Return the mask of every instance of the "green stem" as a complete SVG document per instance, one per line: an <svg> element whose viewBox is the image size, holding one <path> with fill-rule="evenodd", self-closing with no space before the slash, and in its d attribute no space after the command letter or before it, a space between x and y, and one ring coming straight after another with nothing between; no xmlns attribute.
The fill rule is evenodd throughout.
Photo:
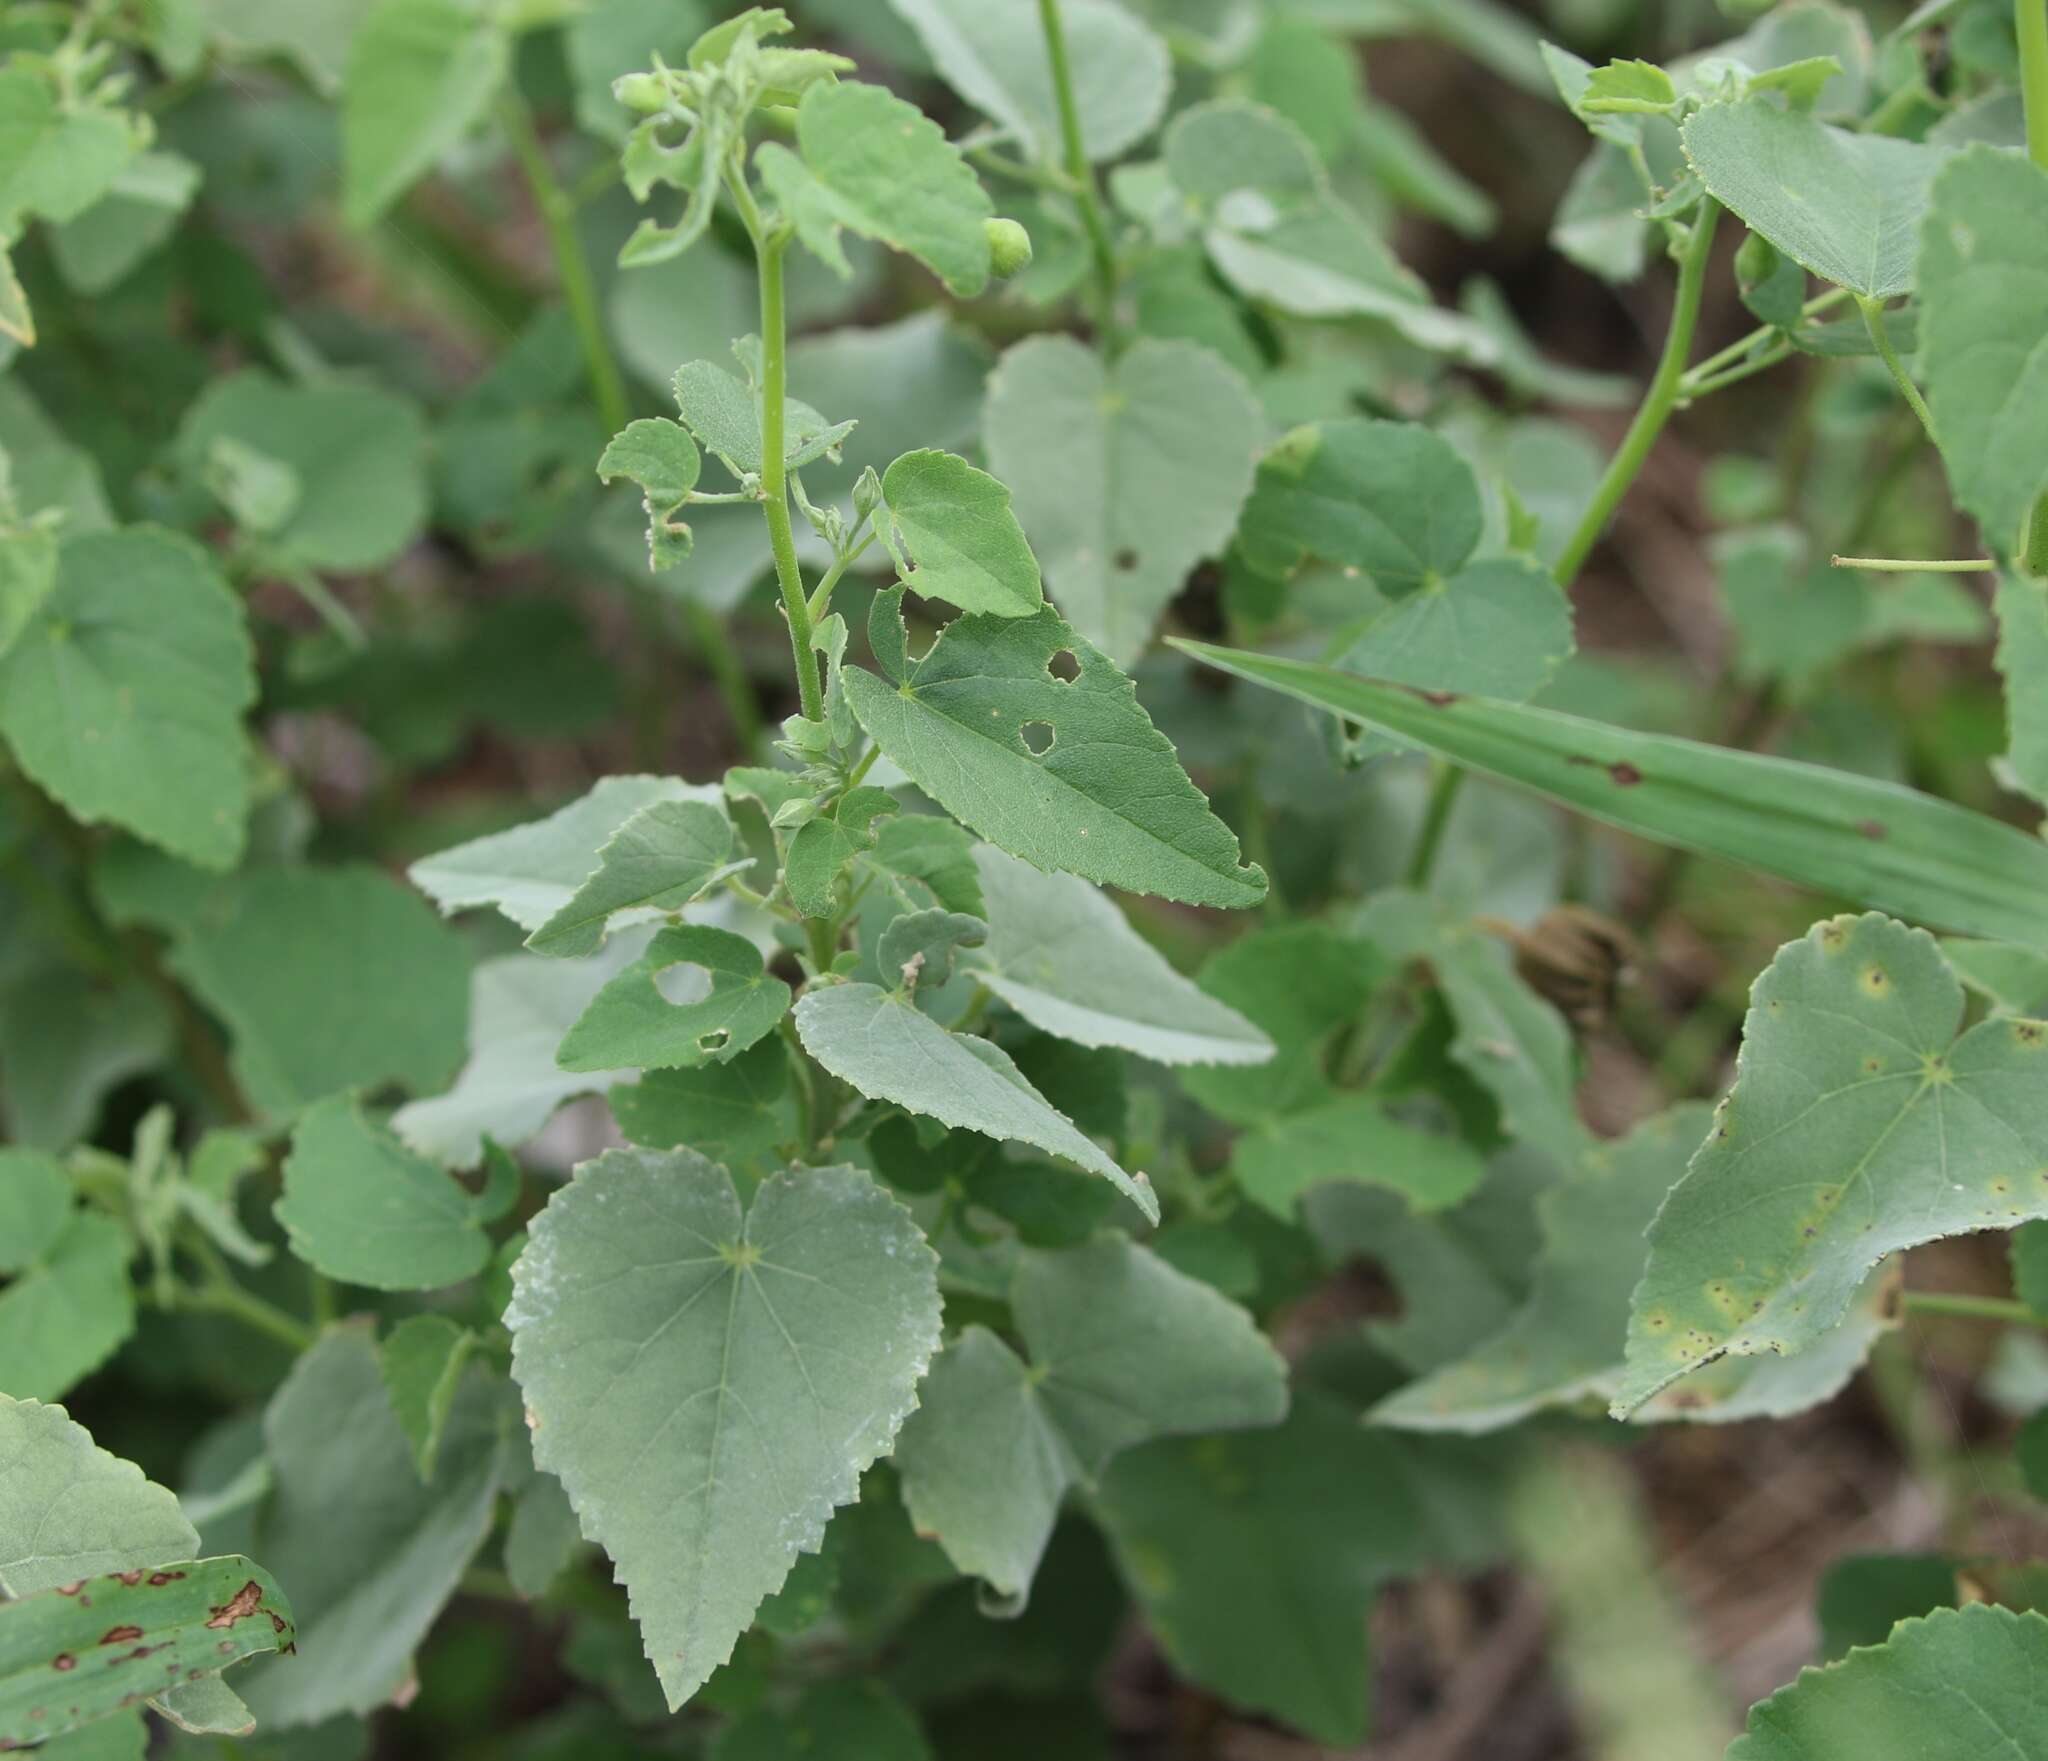
<svg viewBox="0 0 2048 1761"><path fill-rule="evenodd" d="M1713 376L1730 364L1739 361L1758 345L1769 342L1778 332L1778 326L1761 326L1692 367L1684 377L1688 390L1696 389L1693 382ZM1801 318L1817 316L1851 297L1848 289L1835 288L1808 301L1801 308Z"/></svg>
<svg viewBox="0 0 2048 1761"><path fill-rule="evenodd" d="M1465 779L1465 771L1438 761L1434 766L1434 780L1417 840L1404 876L1404 884L1411 888L1426 888L1440 851L1452 812Z"/></svg>
<svg viewBox="0 0 2048 1761"><path fill-rule="evenodd" d="M762 381L760 409L763 507L790 636L802 714L812 722L823 718L823 695L817 654L812 647L812 622L795 544L788 500L786 458L786 331L784 265L788 234L768 235L742 175L729 180L756 252L760 283Z"/></svg>
<svg viewBox="0 0 2048 1761"><path fill-rule="evenodd" d="M305 1352L315 1341L315 1331L280 1308L224 1278L179 1293L180 1307L223 1314L297 1352Z"/></svg>
<svg viewBox="0 0 2048 1761"><path fill-rule="evenodd" d="M1681 407L1688 406L1697 399L1737 383L1780 364L1795 352L1788 343L1765 351L1757 357L1703 378L1688 374L1684 382L1680 400Z"/></svg>
<svg viewBox="0 0 2048 1761"><path fill-rule="evenodd" d="M1553 573L1560 584L1568 587L1575 579L1640 470L1676 404L1696 328L1707 265L1721 208L1711 197L1705 199L1680 265L1680 274L1664 350L1646 394L1622 442L1610 462L1581 521L1565 545Z"/></svg>
<svg viewBox="0 0 2048 1761"><path fill-rule="evenodd" d="M1830 559L1831 566L1877 572L1924 573L1964 573L1991 572L1998 566L1990 559L1971 558L1957 559L1918 559L1859 557L1833 555Z"/></svg>
<svg viewBox="0 0 2048 1761"><path fill-rule="evenodd" d="M1907 372L1891 340L1885 318L1882 300L1859 295L1857 302L1875 349L1902 395L1930 438L1935 438L1931 413L1919 390Z"/></svg>
<svg viewBox="0 0 2048 1761"><path fill-rule="evenodd" d="M1903 1308L1910 1313L1977 1319L2048 1329L2048 1317L2015 1299L2003 1299L1958 1293L1910 1291L1903 1294Z"/></svg>
<svg viewBox="0 0 2048 1761"><path fill-rule="evenodd" d="M2020 55L2022 92L2029 157L2035 165L2048 170L2048 0L2015 0L2015 26Z"/></svg>
<svg viewBox="0 0 2048 1761"><path fill-rule="evenodd" d="M606 335L593 280L575 225L575 200L563 187L538 136L525 103L514 90L507 93L500 106L501 118L551 242L563 294L579 341L590 386L606 433L613 434L627 426L630 410L623 377Z"/></svg>
<svg viewBox="0 0 2048 1761"><path fill-rule="evenodd" d="M1059 0L1039 0L1039 12L1059 114L1065 171L1073 186L1074 198L1089 241L1095 281L1098 331L1105 348L1115 348L1118 277L1115 252L1081 131Z"/></svg>
<svg viewBox="0 0 2048 1761"><path fill-rule="evenodd" d="M320 617L348 648L360 652L368 647L368 639L359 620L310 568L293 567L283 571L283 578Z"/></svg>

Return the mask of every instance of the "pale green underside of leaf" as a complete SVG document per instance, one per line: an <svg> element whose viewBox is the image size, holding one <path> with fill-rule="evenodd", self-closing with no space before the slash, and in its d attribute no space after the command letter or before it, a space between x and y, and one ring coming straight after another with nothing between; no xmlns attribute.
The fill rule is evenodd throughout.
<svg viewBox="0 0 2048 1761"><path fill-rule="evenodd" d="M537 1219L513 1278L514 1369L531 1409L536 1462L562 1480L585 1532L611 1554L671 1709L682 1705L726 1658L763 1597L779 1587L799 1553L817 1550L832 1509L856 1497L860 1473L892 1444L940 1338L935 1259L906 1210L861 1171L843 1167L779 1173L762 1185L746 1218L726 1171L689 1152L614 1151L581 1167Z"/></svg>
<svg viewBox="0 0 2048 1761"><path fill-rule="evenodd" d="M1962 987L1927 934L1875 914L1829 920L1782 950L1753 989L1735 1087L1718 1109L1713 1132L1651 1225L1647 1268L1632 1301L1626 1377L1613 1402L1622 1417L1688 1370L1726 1355L1803 1352L1842 1319L1865 1275L1883 1256L1942 1237L2048 1215L2048 1023L1995 1015L1956 1039L1964 1002Z"/></svg>
<svg viewBox="0 0 2048 1761"><path fill-rule="evenodd" d="M1849 896L1904 917L1991 939L2048 948L2048 846L2001 822L1904 787L1812 765L1617 728L1548 710L1470 698L1437 703L1404 688L1361 680L1311 664L1188 643L1175 644L1211 665L1391 733L1460 765L1536 790L1602 821L1660 842L1747 865L1829 894Z"/></svg>
<svg viewBox="0 0 2048 1761"><path fill-rule="evenodd" d="M22 1597L85 1577L192 1557L200 1540L170 1491L147 1480L138 1467L95 1446L89 1434L60 1407L0 1396L0 1591Z"/></svg>
<svg viewBox="0 0 2048 1761"><path fill-rule="evenodd" d="M422 1480L431 1480L462 1372L478 1339L475 1333L443 1313L421 1313L400 1320L379 1347L379 1370L393 1411L411 1447Z"/></svg>
<svg viewBox="0 0 2048 1761"><path fill-rule="evenodd" d="M1004 1051L985 1039L950 1033L901 994L858 983L816 989L798 1001L794 1021L805 1048L824 1068L872 1100L884 1100L954 1128L1033 1145L1110 1180L1155 1223L1159 1202L1146 1177L1128 1174L1029 1083Z"/></svg>
<svg viewBox="0 0 2048 1761"><path fill-rule="evenodd" d="M19 1749L121 1712L156 1685L201 1678L259 1653L287 1649L294 1639L290 1607L268 1574L245 1557L229 1556L200 1560L158 1560L127 1573L92 1576L82 1586L44 1589L8 1605L0 1624L0 1744Z"/></svg>
<svg viewBox="0 0 2048 1761"><path fill-rule="evenodd" d="M493 16L451 0L379 0L357 27L351 43L341 102L344 216L353 227L366 228L451 149L481 116L510 67L511 39Z"/></svg>
<svg viewBox="0 0 2048 1761"><path fill-rule="evenodd" d="M148 1705L181 1731L197 1735L247 1736L253 1732L256 1720L244 1701L216 1674L185 1682L151 1698ZM139 1760L144 1748L138 1743L136 1754Z"/></svg>
<svg viewBox="0 0 2048 1761"><path fill-rule="evenodd" d="M989 378L984 428L991 466L1015 494L1017 512L1045 570L1052 595L1069 624L1121 665L1142 653L1161 614L1196 564L1226 546L1250 484L1263 424L1256 405L1238 372L1199 343L1142 339L1111 363L1069 337L1037 337L1011 347Z"/></svg>
<svg viewBox="0 0 2048 1761"><path fill-rule="evenodd" d="M651 801L606 840L590 877L567 903L526 939L526 946L540 953L582 957L601 948L609 919L622 911L676 911L747 864L730 862L734 831L722 810L707 801Z"/></svg>
<svg viewBox="0 0 2048 1761"><path fill-rule="evenodd" d="M1979 1755L2004 1761L2044 1761L2048 1756L2048 1725L2040 1711L2048 1696L2048 1617L1986 1603L1899 1622L1883 1645L1858 1649L1823 1670L1810 1670L1750 1711L1746 1733L1727 1750L1727 1761L1916 1761L1922 1757Z"/></svg>
<svg viewBox="0 0 2048 1761"><path fill-rule="evenodd" d="M255 696L252 650L241 606L204 552L184 537L150 526L85 534L60 545L57 581L0 658L0 730L23 769L75 818L89 824L112 822L188 861L216 871L232 867L242 852L249 795L247 746L240 718Z"/></svg>
<svg viewBox="0 0 2048 1761"><path fill-rule="evenodd" d="M1035 1027L1091 1048L1112 1046L1167 1064L1261 1064L1273 1057L1272 1041L1243 1016L1178 974L1097 888L1073 876L1048 875L985 844L973 852L987 911L988 942L968 959L987 986Z"/></svg>
<svg viewBox="0 0 2048 1761"><path fill-rule="evenodd" d="M674 778L640 775L604 777L585 795L546 818L473 840L413 863L409 876L446 913L492 905L529 933L540 931L581 889L597 867L601 850L635 814L656 801L697 801L715 805L723 800L717 785L693 785Z"/></svg>
<svg viewBox="0 0 2048 1761"><path fill-rule="evenodd" d="M366 1715L389 1701L413 1673L412 1657L489 1532L500 1484L499 1463L518 1413L505 1383L471 1372L456 1392L431 1481L424 1482L382 1382L369 1326L349 1322L329 1330L298 1360L266 1410L263 1435L276 1482L259 1529L263 1556L291 1597L299 1620L299 1657L256 1667L235 1685L265 1728L307 1726L344 1713Z"/></svg>
<svg viewBox="0 0 2048 1761"><path fill-rule="evenodd" d="M1062 151L1058 106L1040 18L1032 0L890 0L896 12L912 26L947 84L1019 142L1027 159L1039 163L1058 161ZM1126 9L1107 0L1063 0L1062 17L1081 139L1090 162L1113 160L1150 133L1164 113L1171 86L1171 58L1164 42Z"/></svg>
<svg viewBox="0 0 2048 1761"><path fill-rule="evenodd" d="M1852 132L1820 122L1811 113L1786 110L1771 96L1705 105L1682 129L1687 158L1712 195L1787 256L1823 279L1869 298L1886 299L1912 291L1920 225L1932 179L1944 157L1938 150L1886 135Z"/></svg>
<svg viewBox="0 0 2048 1761"><path fill-rule="evenodd" d="M1956 501L1981 522L1987 542L1999 552L2017 548L2022 524L2048 482L2048 340L2040 316L2048 306L2048 173L2015 153L1979 145L1950 161L1937 176L1919 243L1921 342L1918 359Z"/></svg>
<svg viewBox="0 0 2048 1761"><path fill-rule="evenodd" d="M1237 839L1214 815L1138 702L1130 679L1049 610L1029 619L958 618L948 625L900 687L855 667L842 674L848 700L865 730L908 777L971 830L1033 865L1187 903L1232 907L1258 904L1267 890L1262 870L1239 865ZM1051 749L1035 756L1021 730L1035 723L1051 730ZM1064 682L1047 669L1062 650L1074 656L1079 676Z"/></svg>
<svg viewBox="0 0 2048 1761"><path fill-rule="evenodd" d="M1285 1365L1243 1310L1132 1242L1112 1236L1061 1254L1024 1253L1010 1295L1030 1367L993 1334L971 1326L939 1358L894 1452L907 1506L918 1531L936 1536L960 1570L981 1577L1007 1605L1021 1607L1069 1486L1093 1481L1114 1453L1157 1436L1206 1433L1277 1423L1288 1407Z"/></svg>
<svg viewBox="0 0 2048 1761"><path fill-rule="evenodd" d="M616 934L596 956L572 963L516 953L480 963L471 974L468 1060L446 1093L407 1103L390 1120L399 1138L423 1156L449 1166L472 1167L482 1158L485 1136L510 1149L533 1138L566 1100L631 1079L632 1071L563 1072L555 1058L562 1039L607 981L644 950L647 931Z"/></svg>
<svg viewBox="0 0 2048 1761"><path fill-rule="evenodd" d="M1645 1229L1710 1125L1710 1108L1695 1103L1658 1116L1615 1143L1589 1148L1582 1163L1537 1200L1543 1238L1528 1299L1504 1326L1469 1353L1398 1391L1371 1410L1374 1423L1407 1430L1485 1432L1515 1424L1541 1410L1603 1404L1621 1381L1630 1296L1641 1276ZM1723 1362L1682 1378L1634 1415L1639 1423L1675 1418L1727 1422L1792 1413L1833 1396L1859 1365L1878 1333L1896 1321L1892 1280L1881 1273L1858 1301L1851 1319L1798 1357Z"/></svg>

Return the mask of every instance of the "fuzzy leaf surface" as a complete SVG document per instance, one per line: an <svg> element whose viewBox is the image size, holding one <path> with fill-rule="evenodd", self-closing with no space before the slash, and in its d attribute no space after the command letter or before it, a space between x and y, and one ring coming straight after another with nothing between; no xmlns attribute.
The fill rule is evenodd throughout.
<svg viewBox="0 0 2048 1761"><path fill-rule="evenodd" d="M762 1599L779 1586L800 1553L817 1551L832 1510L856 1498L860 1474L891 1445L939 1339L935 1259L907 1211L862 1172L844 1167L778 1173L763 1183L746 1213L726 1171L691 1152L614 1151L582 1166L536 1220L514 1276L514 1368L533 1414L535 1460L562 1480L586 1534L612 1555L671 1710L686 1701L727 1657Z"/></svg>

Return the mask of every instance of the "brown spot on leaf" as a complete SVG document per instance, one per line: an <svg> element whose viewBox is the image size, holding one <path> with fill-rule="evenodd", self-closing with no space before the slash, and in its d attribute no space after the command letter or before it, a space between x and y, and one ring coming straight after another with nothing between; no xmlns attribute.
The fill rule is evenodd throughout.
<svg viewBox="0 0 2048 1761"><path fill-rule="evenodd" d="M60 1672L67 1672L75 1668L77 1661L74 1655L67 1653L59 1653L53 1660L53 1667Z"/></svg>
<svg viewBox="0 0 2048 1761"><path fill-rule="evenodd" d="M143 1637L143 1630L141 1626L133 1624L125 1624L110 1628L103 1636L99 1642L102 1646L112 1644L130 1643Z"/></svg>
<svg viewBox="0 0 2048 1761"><path fill-rule="evenodd" d="M1643 779L1643 775L1637 767L1626 761L1618 761L1608 766L1609 773L1612 779L1618 786L1630 787L1640 783Z"/></svg>
<svg viewBox="0 0 2048 1761"><path fill-rule="evenodd" d="M183 1580L187 1574L182 1571L157 1571L150 1574L148 1582L151 1587L161 1587L173 1582Z"/></svg>
<svg viewBox="0 0 2048 1761"><path fill-rule="evenodd" d="M228 1628L257 1612L262 1601L263 1590L255 1580L249 1580L237 1591L227 1604L213 1607L205 1624L208 1629Z"/></svg>
<svg viewBox="0 0 2048 1761"><path fill-rule="evenodd" d="M1881 822L1874 819L1865 819L1859 822L1856 829L1864 837L1873 841L1884 841L1888 836L1888 828Z"/></svg>

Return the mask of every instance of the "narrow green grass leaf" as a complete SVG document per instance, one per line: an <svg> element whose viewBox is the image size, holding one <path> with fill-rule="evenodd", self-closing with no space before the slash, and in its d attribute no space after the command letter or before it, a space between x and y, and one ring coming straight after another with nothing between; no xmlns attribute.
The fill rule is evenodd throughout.
<svg viewBox="0 0 2048 1761"><path fill-rule="evenodd" d="M1302 662L1178 641L1174 644L1205 663L1407 740L1453 763L1528 787L1602 821L1655 841L1718 857L1917 921L1987 938L2048 949L2048 846L2002 822L1901 786L1813 765L1616 728L1541 708L1429 695Z"/></svg>

